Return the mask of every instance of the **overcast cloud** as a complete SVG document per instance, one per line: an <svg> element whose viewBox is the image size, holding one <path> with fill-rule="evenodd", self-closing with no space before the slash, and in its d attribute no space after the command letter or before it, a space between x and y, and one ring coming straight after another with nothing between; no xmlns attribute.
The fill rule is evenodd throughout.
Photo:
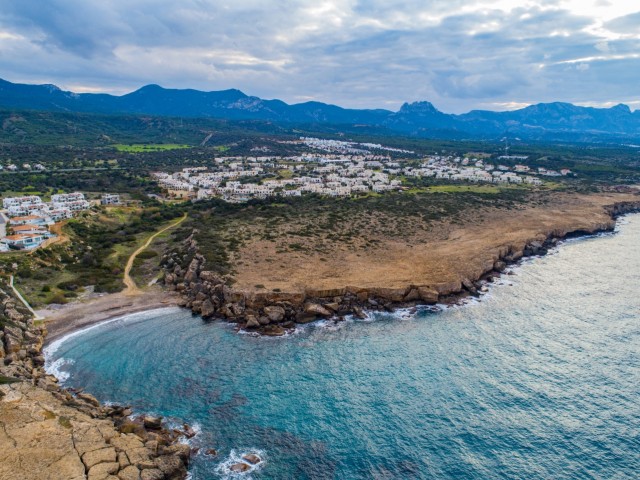
<svg viewBox="0 0 640 480"><path fill-rule="evenodd" d="M0 0L0 77L19 83L54 83L67 90L125 93L152 82L166 87L211 90L234 88L265 98L280 98L290 103L315 100L358 108L398 108L404 101L429 100L445 112L461 112L479 108L510 109L536 102L559 101L605 106L623 102L640 109L638 78L640 71L640 5L628 0L366 0L282 0L270 2L257 0Z"/></svg>

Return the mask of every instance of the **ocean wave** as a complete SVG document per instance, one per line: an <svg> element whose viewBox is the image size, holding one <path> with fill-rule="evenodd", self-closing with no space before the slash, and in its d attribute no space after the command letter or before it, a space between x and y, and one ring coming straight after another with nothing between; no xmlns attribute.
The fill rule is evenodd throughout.
<svg viewBox="0 0 640 480"><path fill-rule="evenodd" d="M52 362L46 364L45 370L48 374L53 375L58 379L60 383L64 383L71 375L67 372L63 370L65 366L74 364L75 360L62 357Z"/></svg>
<svg viewBox="0 0 640 480"><path fill-rule="evenodd" d="M64 358L54 359L55 355L62 345L69 340L85 334L93 330L115 322L120 322L125 323L130 321L144 319L147 315L151 318L155 317L157 313L167 310L175 310L176 307L168 307L164 308L149 310L124 315L103 321L72 332L57 339L52 342L43 349L43 353L45 360L45 370L48 374L55 375L61 383L69 379L69 374L65 372L60 371L60 367L66 364L73 364L73 359L67 359L63 362L59 362Z"/></svg>
<svg viewBox="0 0 640 480"><path fill-rule="evenodd" d="M252 478L252 474L261 470L265 465L267 460L265 452L260 449L250 448L244 449L232 449L226 459L217 465L214 472L219 475L222 479L229 480L242 478L244 479L248 479ZM256 454L261 460L258 464L253 465L243 459L242 456L251 454ZM231 467L239 463L246 464L249 468L244 472L235 472L231 471Z"/></svg>

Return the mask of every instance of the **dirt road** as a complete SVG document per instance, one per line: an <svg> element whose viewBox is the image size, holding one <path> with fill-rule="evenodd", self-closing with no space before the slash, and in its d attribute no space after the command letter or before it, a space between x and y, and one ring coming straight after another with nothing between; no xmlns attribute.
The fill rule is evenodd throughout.
<svg viewBox="0 0 640 480"><path fill-rule="evenodd" d="M125 267L123 282L125 283L126 289L122 292L128 296L139 295L141 291L136 284L130 275L131 270L136 257L150 245L156 237L168 230L175 227L181 223L187 218L186 212L183 217L176 222L158 231L148 238L144 245L137 249L129 258Z"/></svg>

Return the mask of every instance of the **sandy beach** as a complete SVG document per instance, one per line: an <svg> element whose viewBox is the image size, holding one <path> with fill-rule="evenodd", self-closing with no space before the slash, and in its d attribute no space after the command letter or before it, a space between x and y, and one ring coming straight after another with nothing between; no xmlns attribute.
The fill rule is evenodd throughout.
<svg viewBox="0 0 640 480"><path fill-rule="evenodd" d="M158 286L133 295L122 292L106 295L72 303L53 309L49 308L37 311L43 317L48 331L45 345L60 337L86 327L115 317L157 308L177 305L179 297L177 293L161 290Z"/></svg>

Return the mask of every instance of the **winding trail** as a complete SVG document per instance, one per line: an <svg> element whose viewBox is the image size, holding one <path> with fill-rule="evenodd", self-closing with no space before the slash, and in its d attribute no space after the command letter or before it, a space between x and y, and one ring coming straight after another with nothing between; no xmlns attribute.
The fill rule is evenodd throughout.
<svg viewBox="0 0 640 480"><path fill-rule="evenodd" d="M125 295L130 296L138 295L143 292L138 287L130 274L134 262L137 256L149 246L157 236L172 228L177 226L187 218L186 212L183 217L176 222L158 231L149 237L145 243L130 256L125 267L123 281L127 288L123 292Z"/></svg>

